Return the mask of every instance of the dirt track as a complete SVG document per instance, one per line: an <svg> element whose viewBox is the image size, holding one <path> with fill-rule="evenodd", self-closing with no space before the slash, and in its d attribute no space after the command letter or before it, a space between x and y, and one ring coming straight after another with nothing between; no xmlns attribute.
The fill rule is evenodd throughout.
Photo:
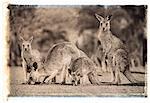
<svg viewBox="0 0 150 103"><path fill-rule="evenodd" d="M23 77L22 72L20 67L13 67L15 68L11 68L10 75L10 96L146 96L146 86L145 86L142 84L134 85L129 83L129 82L122 74L121 76L122 84L118 86L116 85L110 85L106 84L98 86L95 86L88 84L85 86L73 86L68 84L68 85L53 84L49 85L44 84L40 85L40 84L33 85L21 84ZM141 81L147 80L145 78L145 73L143 73L144 69L136 69L135 73L133 73L136 78ZM99 76L99 79L104 82L104 81L106 82L110 81L110 74L108 73L104 73L103 76Z"/></svg>

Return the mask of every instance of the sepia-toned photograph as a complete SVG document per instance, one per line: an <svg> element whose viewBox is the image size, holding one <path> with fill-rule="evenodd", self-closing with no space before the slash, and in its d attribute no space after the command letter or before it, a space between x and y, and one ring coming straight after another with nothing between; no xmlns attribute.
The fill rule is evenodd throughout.
<svg viewBox="0 0 150 103"><path fill-rule="evenodd" d="M7 45L9 50L7 54L8 54L7 66L9 70L9 97L36 96L46 96L85 97L117 97L147 97L147 5L71 5L61 5L57 6L51 5L19 5L9 4L7 8L9 12L8 15L8 26Z"/></svg>

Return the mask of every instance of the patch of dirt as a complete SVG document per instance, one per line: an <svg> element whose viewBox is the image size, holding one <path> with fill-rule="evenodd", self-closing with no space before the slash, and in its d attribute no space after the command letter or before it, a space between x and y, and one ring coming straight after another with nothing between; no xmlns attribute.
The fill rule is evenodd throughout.
<svg viewBox="0 0 150 103"><path fill-rule="evenodd" d="M122 75L121 76L122 84L118 85L103 84L98 86L89 84L89 83L85 86L74 86L67 84L69 85L51 84L50 85L42 84L31 85L25 84L21 84L23 80L23 77L22 68L18 67L12 67L10 71L10 95L8 96L146 96L147 94L146 87L144 84L138 85L137 84L133 85ZM109 82L111 78L110 75L110 73L103 73L101 77L100 75L99 78L102 82ZM142 81L146 80L145 79L145 73L136 73L136 72L132 74L139 80Z"/></svg>

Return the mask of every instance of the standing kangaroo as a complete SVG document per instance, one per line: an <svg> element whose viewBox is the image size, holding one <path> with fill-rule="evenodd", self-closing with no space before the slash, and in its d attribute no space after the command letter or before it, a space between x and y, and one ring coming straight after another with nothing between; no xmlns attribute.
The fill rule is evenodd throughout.
<svg viewBox="0 0 150 103"><path fill-rule="evenodd" d="M96 18L98 19L100 23L98 33L98 38L100 41L102 45L103 51L104 49L105 56L107 56L109 65L111 66L113 76L112 74L112 83L117 84L121 83L120 74L120 72L122 72L130 82L135 83L138 81L134 78L129 70L129 61L128 52L126 47L121 40L112 34L110 28L110 22L111 16L106 16L108 17L104 18L101 16L97 14L95 14Z"/></svg>
<svg viewBox="0 0 150 103"><path fill-rule="evenodd" d="M42 62L41 61L42 59L40 58L42 58L39 51L37 50L32 50L31 44L33 40L33 36L27 40L24 40L21 36L20 38L22 42L22 47L21 54L22 60L22 64L24 75L24 81L25 85L27 83L29 83L29 79L30 75L29 77L31 71L32 71L33 68L37 68L38 67L33 67L33 66L35 63L39 65L35 65L39 67L40 67L40 66Z"/></svg>
<svg viewBox="0 0 150 103"><path fill-rule="evenodd" d="M51 80L51 79L55 77L55 76L60 74L61 78L60 83L65 83L66 75L67 74L70 63L80 57L86 57L86 54L80 50L73 44L69 42L64 42L56 44L48 51L48 52L47 56L46 56L44 64L44 68L46 71L48 78L47 77L44 81L45 83L49 83Z"/></svg>

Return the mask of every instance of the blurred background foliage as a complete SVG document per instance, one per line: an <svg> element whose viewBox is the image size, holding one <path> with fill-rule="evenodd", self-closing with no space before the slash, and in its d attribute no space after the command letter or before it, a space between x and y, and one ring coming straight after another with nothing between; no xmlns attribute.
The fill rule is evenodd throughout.
<svg viewBox="0 0 150 103"><path fill-rule="evenodd" d="M8 8L10 11L9 15L10 31L9 37L7 41L10 47L9 57L9 61L8 65L13 66L21 66L21 46L19 40L20 35L25 39L27 39L33 35L34 39L32 45L32 47L39 50L44 56L52 45L64 41L69 41L74 43L90 57L94 54L98 47L99 43L96 37L99 23L95 17L95 13L99 14L103 16L112 15L113 17L111 23L111 29L112 33L122 40L128 47L130 52L130 58L138 58L143 66L147 61L147 38L146 29L147 20L146 16L147 10L147 6L104 6L97 5L95 6L43 6L13 5L9 5Z"/></svg>

